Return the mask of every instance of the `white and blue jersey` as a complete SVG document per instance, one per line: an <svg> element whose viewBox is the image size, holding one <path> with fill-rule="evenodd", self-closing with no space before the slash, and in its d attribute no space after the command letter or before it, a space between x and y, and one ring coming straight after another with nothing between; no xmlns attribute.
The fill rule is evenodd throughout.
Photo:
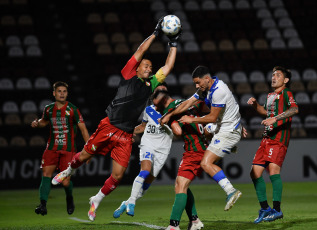
<svg viewBox="0 0 317 230"><path fill-rule="evenodd" d="M240 126L240 122L241 116L239 112L239 106L234 97L232 93L228 87L223 81L218 79L217 77L213 77L214 82L210 89L207 93L199 90L192 96L198 99L205 101L206 105L210 107L219 107L223 108L218 117L217 124L219 127L219 132L224 131L232 131L236 129Z"/></svg>
<svg viewBox="0 0 317 230"><path fill-rule="evenodd" d="M152 165L151 174L155 177L157 176L164 165L170 152L173 137L173 133L171 129L167 125L161 126L158 120L161 116L161 114L155 110L155 105L147 106L144 111L143 118L143 122L147 123L139 146L140 150L140 161L147 160L151 161Z"/></svg>
<svg viewBox="0 0 317 230"><path fill-rule="evenodd" d="M173 132L167 125L161 126L158 120L159 119L161 118L161 114L155 110L155 106L153 105L149 105L144 111L143 118L143 122L147 123L144 133L141 139L141 143L140 143L139 147L145 146L150 147L158 152L169 153L171 147L173 136Z"/></svg>

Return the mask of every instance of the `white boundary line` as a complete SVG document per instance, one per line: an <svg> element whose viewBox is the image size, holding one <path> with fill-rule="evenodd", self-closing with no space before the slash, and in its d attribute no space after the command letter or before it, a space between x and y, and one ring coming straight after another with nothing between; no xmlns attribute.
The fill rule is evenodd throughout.
<svg viewBox="0 0 317 230"><path fill-rule="evenodd" d="M123 224L132 224L140 226L142 226L153 229L157 229L161 230L165 229L165 227L154 225L144 223L136 222L127 222L117 221L113 221L110 223ZM91 221L87 220L80 219L76 217L69 217L69 219L75 220L75 221L87 223L91 223Z"/></svg>
<svg viewBox="0 0 317 230"><path fill-rule="evenodd" d="M154 225L144 223L136 222L126 222L116 221L112 221L111 223L126 224L132 224L140 226L144 226L148 228L155 229L161 229L161 230L165 229L165 227Z"/></svg>
<svg viewBox="0 0 317 230"><path fill-rule="evenodd" d="M70 217L68 218L79 222L89 223L92 221L80 219L76 217Z"/></svg>

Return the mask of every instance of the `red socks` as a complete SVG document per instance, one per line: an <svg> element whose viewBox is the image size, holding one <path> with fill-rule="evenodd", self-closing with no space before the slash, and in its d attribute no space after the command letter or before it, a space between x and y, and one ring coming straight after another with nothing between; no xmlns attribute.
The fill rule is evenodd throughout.
<svg viewBox="0 0 317 230"><path fill-rule="evenodd" d="M112 177L112 175L110 175L110 177L106 180L104 185L101 189L101 191L104 195L108 195L110 193L114 190L115 190L118 185L121 182L119 181L118 181Z"/></svg>
<svg viewBox="0 0 317 230"><path fill-rule="evenodd" d="M78 152L73 158L70 165L72 167L70 168L76 169L81 166L84 162L85 161L81 162L79 159L79 157L81 152Z"/></svg>

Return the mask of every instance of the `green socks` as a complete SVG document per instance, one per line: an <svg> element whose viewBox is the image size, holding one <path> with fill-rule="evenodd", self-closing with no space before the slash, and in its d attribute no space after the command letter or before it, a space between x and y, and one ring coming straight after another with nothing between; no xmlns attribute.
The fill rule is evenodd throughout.
<svg viewBox="0 0 317 230"><path fill-rule="evenodd" d="M186 205L187 199L187 194L183 193L180 193L175 195L175 199L170 219L173 220L180 221L181 217Z"/></svg>
<svg viewBox="0 0 317 230"><path fill-rule="evenodd" d="M197 216L197 211L195 207L195 200L193 195L190 189L188 188L187 192L187 196L186 211L187 215L191 221L192 216Z"/></svg>
<svg viewBox="0 0 317 230"><path fill-rule="evenodd" d="M71 197L72 195L73 188L73 184L71 180L68 187L64 187L65 192L66 196L67 197Z"/></svg>
<svg viewBox="0 0 317 230"><path fill-rule="evenodd" d="M264 180L262 176L260 177L252 180L255 188L257 197L259 202L267 201L266 190L266 185Z"/></svg>
<svg viewBox="0 0 317 230"><path fill-rule="evenodd" d="M277 210L278 211L280 211L280 205L282 196L282 192L283 188L282 181L279 173L274 175L270 176L271 184L272 182L273 194L273 208ZM252 180L256 191L257 197L259 201L262 208L266 207L267 206L266 187L263 177L262 177Z"/></svg>
<svg viewBox="0 0 317 230"><path fill-rule="evenodd" d="M280 175L281 174L277 174L270 176L270 179L272 183L273 191L273 202L276 201L277 201L281 202L282 194L283 187L282 182Z"/></svg>
<svg viewBox="0 0 317 230"><path fill-rule="evenodd" d="M48 200L48 196L50 192L51 188L51 179L50 177L46 177L42 176L42 180L39 188L40 198L40 200L44 200L46 201Z"/></svg>

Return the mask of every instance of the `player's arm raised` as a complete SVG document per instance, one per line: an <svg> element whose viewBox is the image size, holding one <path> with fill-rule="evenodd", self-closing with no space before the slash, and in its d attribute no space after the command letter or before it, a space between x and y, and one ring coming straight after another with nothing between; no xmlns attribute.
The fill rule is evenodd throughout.
<svg viewBox="0 0 317 230"><path fill-rule="evenodd" d="M141 61L142 58L144 54L149 48L151 44L152 44L155 39L159 34L161 30L161 24L163 20L163 17L159 19L157 24L152 35L151 35L143 41L143 43L139 46L137 50L134 54L134 56L138 62Z"/></svg>
<svg viewBox="0 0 317 230"><path fill-rule="evenodd" d="M251 97L247 102L247 104L251 105L259 114L263 116L267 116L267 112L265 108L259 104L255 98Z"/></svg>
<svg viewBox="0 0 317 230"><path fill-rule="evenodd" d="M182 31L181 29L177 34L173 36L169 36L170 41L169 42L170 50L168 55L164 66L159 69L155 75L157 79L158 82L163 83L168 75L174 67L177 51L177 49L178 41L181 35Z"/></svg>

